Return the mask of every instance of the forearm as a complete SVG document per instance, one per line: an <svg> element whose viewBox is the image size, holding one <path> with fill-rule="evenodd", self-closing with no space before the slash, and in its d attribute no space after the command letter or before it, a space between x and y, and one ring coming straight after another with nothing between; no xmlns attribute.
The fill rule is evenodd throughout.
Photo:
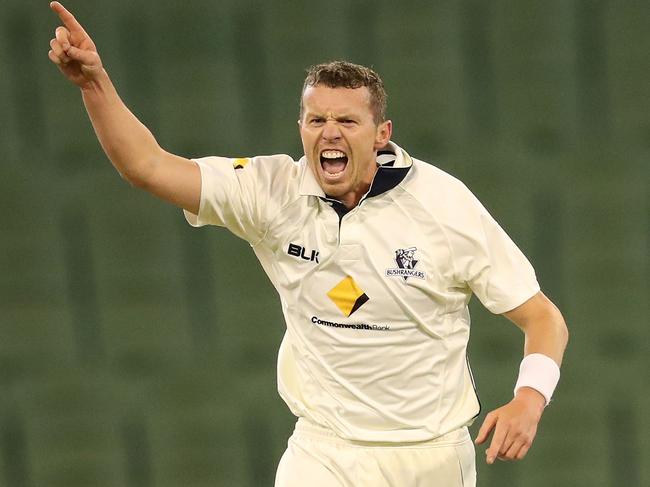
<svg viewBox="0 0 650 487"><path fill-rule="evenodd" d="M510 402L488 414L477 435L476 444L483 444L494 430L494 435L486 454L487 464L493 463L497 457L508 460L520 460L526 455L534 439L541 416L551 397L559 376L559 369L568 340L568 331L561 313L541 291L519 307L503 314L525 333L524 353L527 357L522 362L516 388L516 396ZM530 356L532 354L541 354L546 357ZM552 364L550 358L558 365Z"/></svg>
<svg viewBox="0 0 650 487"><path fill-rule="evenodd" d="M86 86L81 89L83 101L99 142L110 160L122 177L134 185L141 186L147 181L163 151L152 134L127 107L120 98L108 74L103 70L102 74Z"/></svg>
<svg viewBox="0 0 650 487"><path fill-rule="evenodd" d="M148 191L162 199L196 214L199 210L201 190L201 177L199 168L195 162L163 150L150 132L123 103L104 68L94 43L85 30L72 14L59 3L55 1L49 5L65 25L55 28L55 38L50 41L48 56L66 78L81 89L83 101L101 146L119 173L133 185Z"/></svg>
<svg viewBox="0 0 650 487"><path fill-rule="evenodd" d="M534 353L539 353L552 358L560 367L568 340L568 331L564 320L558 309L549 301L551 305L541 312L524 327L525 338L524 351L524 355L528 355Z"/></svg>
<svg viewBox="0 0 650 487"><path fill-rule="evenodd" d="M552 358L560 366L568 340L568 331L562 315L558 309L544 294L540 292L528 301L512 311L505 313L506 317L520 328L525 335L524 355L539 353Z"/></svg>

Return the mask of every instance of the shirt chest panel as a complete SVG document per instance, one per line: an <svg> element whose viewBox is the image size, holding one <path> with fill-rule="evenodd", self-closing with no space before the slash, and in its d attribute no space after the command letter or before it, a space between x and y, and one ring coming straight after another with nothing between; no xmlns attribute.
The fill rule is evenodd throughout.
<svg viewBox="0 0 650 487"><path fill-rule="evenodd" d="M276 221L271 231L279 289L286 302L320 318L350 323L366 320L384 323L390 321L399 327L415 321L413 314L424 320L444 313L449 299L449 277L452 272L450 255L444 236L432 223L405 213L401 207L379 201L365 202L345 215L340 221L335 211L324 202L320 201L309 208L295 208ZM351 305L343 306L331 297L339 292L353 300L356 295L366 294L367 301L350 313ZM350 277L351 282L343 282Z"/></svg>

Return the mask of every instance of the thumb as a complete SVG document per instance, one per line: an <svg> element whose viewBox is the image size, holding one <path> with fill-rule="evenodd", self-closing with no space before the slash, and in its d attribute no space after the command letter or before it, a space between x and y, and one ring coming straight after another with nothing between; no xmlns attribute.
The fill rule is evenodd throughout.
<svg viewBox="0 0 650 487"><path fill-rule="evenodd" d="M65 52L69 57L75 61L79 62L85 68L91 70L99 70L102 66L101 60L97 52L86 50L80 49L74 46L70 46Z"/></svg>

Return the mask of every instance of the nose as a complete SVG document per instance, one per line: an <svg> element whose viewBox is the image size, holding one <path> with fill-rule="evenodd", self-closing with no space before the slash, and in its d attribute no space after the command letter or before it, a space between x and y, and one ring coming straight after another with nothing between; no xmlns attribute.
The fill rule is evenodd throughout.
<svg viewBox="0 0 650 487"><path fill-rule="evenodd" d="M326 141L335 141L341 139L341 133L338 126L337 122L333 120L328 120L324 125L322 133L322 138Z"/></svg>

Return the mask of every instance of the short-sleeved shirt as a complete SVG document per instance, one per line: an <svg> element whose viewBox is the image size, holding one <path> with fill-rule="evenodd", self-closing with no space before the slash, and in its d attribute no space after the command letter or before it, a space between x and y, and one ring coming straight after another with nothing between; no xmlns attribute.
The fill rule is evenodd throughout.
<svg viewBox="0 0 650 487"><path fill-rule="evenodd" d="M504 313L525 302L540 290L533 269L528 260L463 183L436 167L413 158L394 143L378 156L378 168L370 190L351 211L324 194L304 157L297 161L286 155L263 156L244 159L209 157L197 160L202 179L199 215L185 214L190 224L197 226L209 224L223 226L249 242L280 297L286 328L278 359L278 391L294 414L331 429L342 438L361 441L404 442L429 440L471 423L480 408L466 354L470 331L469 300L474 293L491 313Z"/></svg>

